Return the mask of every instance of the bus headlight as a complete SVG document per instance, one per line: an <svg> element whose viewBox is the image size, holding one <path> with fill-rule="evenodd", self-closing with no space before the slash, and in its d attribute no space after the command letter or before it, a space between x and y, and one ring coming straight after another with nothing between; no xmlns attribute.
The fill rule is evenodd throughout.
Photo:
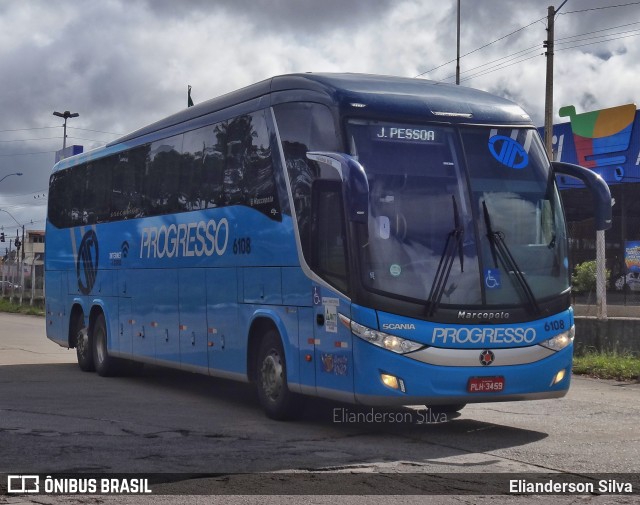
<svg viewBox="0 0 640 505"><path fill-rule="evenodd" d="M349 328L354 335L370 343L396 353L400 354L404 354L418 350L427 346L426 345L369 328L365 326L355 322L340 314L340 318L342 323Z"/></svg>
<svg viewBox="0 0 640 505"><path fill-rule="evenodd" d="M563 349L573 342L575 334L575 324L567 331L559 334L552 338L540 343L539 345L555 351L559 351Z"/></svg>

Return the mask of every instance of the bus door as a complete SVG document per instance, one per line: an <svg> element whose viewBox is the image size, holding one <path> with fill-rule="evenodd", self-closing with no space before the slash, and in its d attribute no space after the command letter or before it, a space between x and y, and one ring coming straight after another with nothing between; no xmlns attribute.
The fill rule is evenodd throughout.
<svg viewBox="0 0 640 505"><path fill-rule="evenodd" d="M353 393L353 371L352 338L351 331L340 322L339 313L351 318L350 300L340 293L348 292L348 281L349 277L347 255L346 225L343 198L342 182L334 180L315 180L312 186L312 233L311 260L313 270L333 288L315 283L312 288L312 292L315 319L314 324L314 337L316 372L316 386L318 390L329 389Z"/></svg>

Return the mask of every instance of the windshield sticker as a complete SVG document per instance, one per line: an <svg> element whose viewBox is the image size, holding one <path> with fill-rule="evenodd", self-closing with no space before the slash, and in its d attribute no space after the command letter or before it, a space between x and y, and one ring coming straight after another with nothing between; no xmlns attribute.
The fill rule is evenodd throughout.
<svg viewBox="0 0 640 505"><path fill-rule="evenodd" d="M389 271L392 276L394 277L398 277L401 275L402 271L401 266L397 264L392 264L390 267Z"/></svg>
<svg viewBox="0 0 640 505"><path fill-rule="evenodd" d="M489 289L500 289L501 285L500 270L498 269L485 269L484 274L485 286Z"/></svg>
<svg viewBox="0 0 640 505"><path fill-rule="evenodd" d="M501 135L494 135L489 139L488 146L490 153L496 160L510 168L517 169L521 169L527 166L529 161L528 154L522 145L512 138Z"/></svg>
<svg viewBox="0 0 640 505"><path fill-rule="evenodd" d="M375 219L377 220L379 236L382 239L386 240L390 238L390 219L386 216L379 216Z"/></svg>

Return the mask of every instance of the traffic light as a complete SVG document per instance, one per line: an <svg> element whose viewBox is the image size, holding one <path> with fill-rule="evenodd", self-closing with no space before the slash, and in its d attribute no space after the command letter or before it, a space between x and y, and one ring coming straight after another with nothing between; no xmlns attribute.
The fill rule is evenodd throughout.
<svg viewBox="0 0 640 505"><path fill-rule="evenodd" d="M5 242L5 233L3 232L1 233L0 234L0 242Z"/></svg>

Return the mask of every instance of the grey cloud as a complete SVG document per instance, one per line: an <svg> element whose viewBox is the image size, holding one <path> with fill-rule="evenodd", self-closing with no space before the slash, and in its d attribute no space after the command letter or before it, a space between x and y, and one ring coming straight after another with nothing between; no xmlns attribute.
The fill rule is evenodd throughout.
<svg viewBox="0 0 640 505"><path fill-rule="evenodd" d="M157 16L181 18L205 15L209 13L222 11L242 17L266 31L275 31L302 32L317 27L326 28L331 25L345 27L358 24L384 20L389 9L399 2L392 0L222 0L218 1L204 0L190 0L183 2L172 0L145 0L149 10Z"/></svg>

